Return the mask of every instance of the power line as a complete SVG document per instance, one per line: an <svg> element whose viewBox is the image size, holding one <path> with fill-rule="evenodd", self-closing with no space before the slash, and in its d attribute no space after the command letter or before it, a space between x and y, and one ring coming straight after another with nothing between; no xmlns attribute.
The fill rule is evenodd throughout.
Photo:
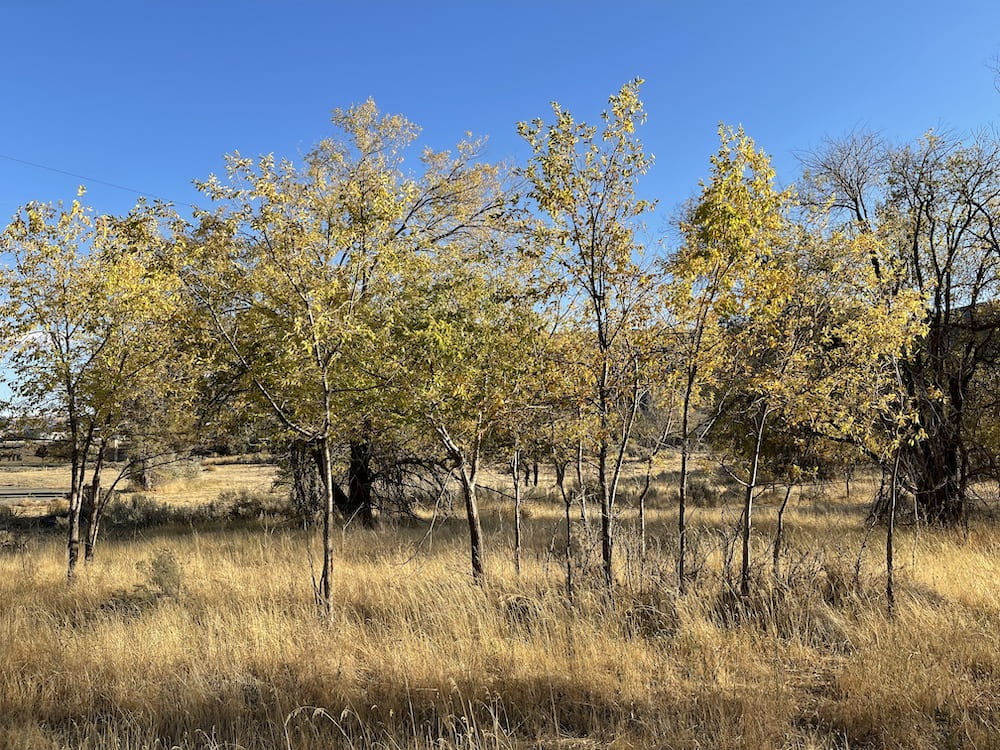
<svg viewBox="0 0 1000 750"><path fill-rule="evenodd" d="M171 201L166 198L144 191L88 176L11 156L4 154L0 154L0 159L5 159L9 161L67 176L82 180L86 183L98 184L135 194L140 196L197 209L195 205L182 201Z"/></svg>

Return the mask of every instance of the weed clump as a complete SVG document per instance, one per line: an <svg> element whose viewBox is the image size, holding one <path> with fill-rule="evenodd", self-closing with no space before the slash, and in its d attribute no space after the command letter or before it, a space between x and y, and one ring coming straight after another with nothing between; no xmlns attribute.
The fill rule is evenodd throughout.
<svg viewBox="0 0 1000 750"><path fill-rule="evenodd" d="M167 548L158 548L150 558L140 561L136 566L137 570L144 576L145 582L140 587L154 596L176 598L181 592L183 584L183 567L174 551Z"/></svg>

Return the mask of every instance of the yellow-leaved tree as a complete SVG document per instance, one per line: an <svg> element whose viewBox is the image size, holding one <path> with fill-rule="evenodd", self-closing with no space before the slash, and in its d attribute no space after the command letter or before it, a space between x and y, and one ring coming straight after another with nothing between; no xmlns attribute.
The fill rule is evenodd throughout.
<svg viewBox="0 0 1000 750"><path fill-rule="evenodd" d="M460 483L469 528L472 574L477 582L486 578L486 555L477 497L477 482L486 449L509 441L518 442L509 433L525 420L525 410L531 407L537 375L536 344L540 339L544 323L533 307L536 297L520 255L509 243L512 235L505 231L494 231L440 245L435 252L426 254L404 285L408 301L392 330L397 359L404 367L396 409L418 428L434 432L445 452L446 464Z"/></svg>
<svg viewBox="0 0 1000 750"><path fill-rule="evenodd" d="M610 596L614 583L615 504L626 452L644 392L651 343L648 338L653 286L649 270L643 267L643 247L636 237L640 219L653 205L635 196L636 181L652 164L635 132L645 117L637 78L611 97L600 128L578 121L554 102L552 123L538 119L518 124L518 130L534 151L523 173L542 219L537 230L537 240L562 283L554 288L573 308L558 324L565 333L586 343L580 357L587 375L580 401L593 418L595 428L591 440L596 456L596 476L599 492L604 583Z"/></svg>
<svg viewBox="0 0 1000 750"><path fill-rule="evenodd" d="M253 160L236 154L228 157L226 180L212 177L199 187L215 203L215 210L203 213L175 254L175 263L191 298L206 314L219 351L256 397L255 405L280 423L286 435L302 443L316 460L323 492L323 564L315 594L320 607L329 614L332 602L333 536L337 505L348 515L370 512L371 472L367 470L372 444L400 418L395 402L406 372L390 333L408 303L407 283L435 251L476 235L502 220L507 202L498 167L477 162L481 141L464 141L452 152L422 151L419 170L404 170L404 157L418 135L418 128L402 116L381 114L372 100L345 110L334 110L332 120L338 134L317 144L300 165L266 156ZM334 463L342 450L352 471L346 494L335 480Z"/></svg>
<svg viewBox="0 0 1000 750"><path fill-rule="evenodd" d="M122 438L136 443L138 423L144 423L147 435L161 424L178 425L166 413L182 411L180 404L191 397L192 371L175 346L180 313L176 278L156 261L157 248L164 240L158 221L169 213L163 206L151 207L141 202L128 217L97 216L76 200L70 206L30 203L20 211L2 235L2 249L10 254L11 264L4 274L6 300L0 312L8 344L6 372L14 407L26 418L43 419L66 437L71 467L67 577L74 578L84 528L86 560L93 557L101 516L110 493L101 491L102 473L109 441ZM94 470L89 482L85 479L89 465ZM118 479L129 473L127 463Z"/></svg>
<svg viewBox="0 0 1000 750"><path fill-rule="evenodd" d="M746 597L750 591L752 514L761 481L763 450L768 429L804 427L832 438L862 441L872 436L871 419L883 413L896 390L888 364L901 354L918 333L919 299L892 282L891 265L878 274L870 258L885 252L866 238L853 238L796 220L796 204L791 190L777 191L769 159L742 130L722 129L720 150L712 160L713 172L685 226L688 241L675 267L682 292L677 299L697 312L687 359L687 381L710 394L722 418L716 425L714 441L730 471L744 487L739 593Z"/></svg>

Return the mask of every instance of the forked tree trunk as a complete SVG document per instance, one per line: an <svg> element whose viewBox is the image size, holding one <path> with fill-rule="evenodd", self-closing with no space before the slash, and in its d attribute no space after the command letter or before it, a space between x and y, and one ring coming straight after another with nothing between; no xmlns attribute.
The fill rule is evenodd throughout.
<svg viewBox="0 0 1000 750"><path fill-rule="evenodd" d="M469 529L472 570L474 581L478 584L483 584L485 577L485 569L483 535L478 506L477 493L477 480L479 461L479 454L482 438L481 432L478 436L470 458L454 441L445 427L437 426L436 430L448 454L459 473Z"/></svg>
<svg viewBox="0 0 1000 750"><path fill-rule="evenodd" d="M84 543L84 555L85 563L93 562L103 507L101 492L102 473L106 449L106 439L102 438L99 444L91 482L87 490L87 505L86 533Z"/></svg>
<svg viewBox="0 0 1000 750"><path fill-rule="evenodd" d="M71 454L71 480L67 540L67 579L69 583L74 580L79 559L81 540L81 519L82 501L87 455L93 435L93 427L89 428L85 437L81 442L79 425L75 418L70 419L70 437L72 441Z"/></svg>

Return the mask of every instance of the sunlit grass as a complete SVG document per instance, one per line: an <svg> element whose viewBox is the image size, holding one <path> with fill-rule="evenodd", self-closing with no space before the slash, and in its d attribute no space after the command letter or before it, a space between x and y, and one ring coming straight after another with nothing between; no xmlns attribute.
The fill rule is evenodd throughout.
<svg viewBox="0 0 1000 750"><path fill-rule="evenodd" d="M388 525L378 532L351 530L339 537L333 619L321 621L314 607L306 533L272 518L209 529L151 528L127 539L107 539L72 589L65 584L63 539L45 536L0 559L0 747L582 748L993 747L1000 745L1000 561L1000 530L974 520L970 534L904 526L899 531L900 596L895 617L886 616L881 528L866 532L861 490L847 503L840 487L806 488L787 510L787 547L780 584L771 580L769 546L777 497L761 499L753 597L742 604L729 594L722 571L737 512L733 507L698 507L692 512L692 564L698 575L686 597L678 598L673 556L676 519L667 485L659 488L648 514L647 558L641 556L634 508L622 503L618 542L619 586L613 608L588 570L596 565L595 536L575 520L576 596L565 597L561 508L541 485L528 502L522 576L514 574L510 510L500 497L484 501L489 577L486 587L472 586L463 520ZM252 467L221 467L201 477L215 493L235 484L269 486L268 472ZM180 589L139 563L178 561ZM192 497L209 493L193 482Z"/></svg>

